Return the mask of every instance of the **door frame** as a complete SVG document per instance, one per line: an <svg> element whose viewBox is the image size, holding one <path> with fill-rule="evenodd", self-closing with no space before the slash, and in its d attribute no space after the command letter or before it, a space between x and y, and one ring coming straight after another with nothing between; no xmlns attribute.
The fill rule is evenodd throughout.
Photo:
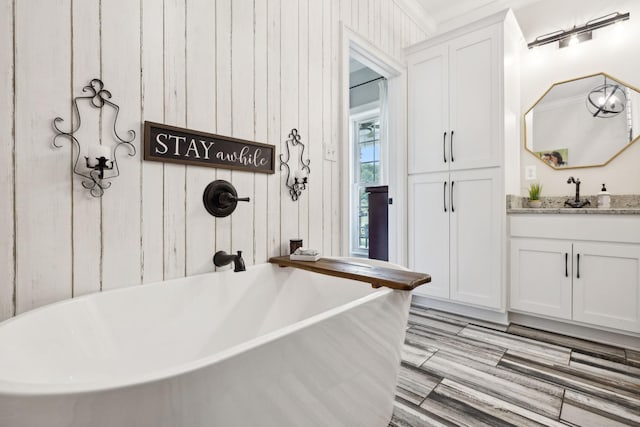
<svg viewBox="0 0 640 427"><path fill-rule="evenodd" d="M340 89L340 153L341 165L340 169L341 239L341 255L348 256L350 245L350 198L351 178L350 169L351 161L350 156L349 109L349 61L351 56L388 80L388 140L385 156L387 160L389 195L393 200L393 204L389 205L389 261L406 266L407 260L406 240L407 242L406 199L407 186L406 181L407 162L406 121L406 103L407 73L406 64L397 60L342 23L341 24L341 39L340 64L341 68ZM390 141L398 141L392 145Z"/></svg>

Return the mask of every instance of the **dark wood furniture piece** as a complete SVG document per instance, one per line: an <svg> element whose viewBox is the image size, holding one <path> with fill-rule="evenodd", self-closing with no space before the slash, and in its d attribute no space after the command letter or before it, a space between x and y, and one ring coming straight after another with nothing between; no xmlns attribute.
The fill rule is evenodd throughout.
<svg viewBox="0 0 640 427"><path fill-rule="evenodd" d="M369 258L388 261L388 186L376 186L366 187L364 191L368 192L369 218Z"/></svg>

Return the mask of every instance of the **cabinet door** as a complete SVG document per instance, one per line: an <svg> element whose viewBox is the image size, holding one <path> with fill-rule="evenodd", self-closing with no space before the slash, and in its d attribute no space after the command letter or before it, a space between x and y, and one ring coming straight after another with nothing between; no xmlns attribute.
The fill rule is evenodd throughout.
<svg viewBox="0 0 640 427"><path fill-rule="evenodd" d="M487 28L469 33L451 41L449 49L450 107L450 169L463 169L496 166L500 164L502 135L499 126L502 115L503 103L501 97L503 92L500 83L503 79L501 68L504 60L499 57L498 41L500 36L499 26L492 26Z"/></svg>
<svg viewBox="0 0 640 427"><path fill-rule="evenodd" d="M634 332L640 332L640 245L628 244L593 243L574 243L574 309L573 318L576 320Z"/></svg>
<svg viewBox="0 0 640 427"><path fill-rule="evenodd" d="M450 206L451 262L451 299L492 308L503 308L501 270L502 260L501 241L503 237L501 220L505 209L499 181L499 168L493 169L450 172L451 200Z"/></svg>
<svg viewBox="0 0 640 427"><path fill-rule="evenodd" d="M572 247L571 242L542 239L510 238L510 308L565 319L571 319L572 313Z"/></svg>
<svg viewBox="0 0 640 427"><path fill-rule="evenodd" d="M446 45L426 49L409 58L408 77L408 173L412 174L448 170L448 137L449 133L448 118L449 103L448 84L448 50Z"/></svg>
<svg viewBox="0 0 640 427"><path fill-rule="evenodd" d="M435 173L410 176L408 186L408 231L409 253L409 269L430 274L432 278L431 282L417 288L414 292L419 295L445 298L449 298L449 190L448 173Z"/></svg>

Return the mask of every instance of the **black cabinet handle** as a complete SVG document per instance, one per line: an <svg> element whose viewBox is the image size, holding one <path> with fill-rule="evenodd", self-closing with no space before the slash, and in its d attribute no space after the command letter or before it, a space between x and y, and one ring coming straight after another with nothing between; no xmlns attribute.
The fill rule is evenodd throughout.
<svg viewBox="0 0 640 427"><path fill-rule="evenodd" d="M577 261L576 265L577 269L577 273L576 278L578 278L579 280L580 276L579 270L580 268L580 254L577 254Z"/></svg>
<svg viewBox="0 0 640 427"><path fill-rule="evenodd" d="M447 182L445 181L444 180L443 198L444 213L445 212L447 212L446 197L446 192Z"/></svg>
<svg viewBox="0 0 640 427"><path fill-rule="evenodd" d="M454 132L452 129L451 133L450 142L450 152L451 162L454 162L453 151L453 142Z"/></svg>
<svg viewBox="0 0 640 427"><path fill-rule="evenodd" d="M565 277L568 277L568 253L565 253Z"/></svg>
<svg viewBox="0 0 640 427"><path fill-rule="evenodd" d="M443 153L444 163L447 163L446 152L446 137L447 133L445 130L443 137Z"/></svg>
<svg viewBox="0 0 640 427"><path fill-rule="evenodd" d="M451 212L455 212L453 201L453 194L455 181L451 181L450 201L451 208Z"/></svg>

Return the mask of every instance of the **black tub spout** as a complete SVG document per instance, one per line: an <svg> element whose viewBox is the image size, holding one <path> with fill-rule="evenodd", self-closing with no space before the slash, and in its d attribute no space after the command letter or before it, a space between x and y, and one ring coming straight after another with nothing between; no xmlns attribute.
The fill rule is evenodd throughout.
<svg viewBox="0 0 640 427"><path fill-rule="evenodd" d="M234 263L234 272L246 271L245 263L242 257L242 251L237 251L237 255L228 254L224 251L219 251L214 254L213 261L214 265L218 267L226 266L228 264L232 262Z"/></svg>

